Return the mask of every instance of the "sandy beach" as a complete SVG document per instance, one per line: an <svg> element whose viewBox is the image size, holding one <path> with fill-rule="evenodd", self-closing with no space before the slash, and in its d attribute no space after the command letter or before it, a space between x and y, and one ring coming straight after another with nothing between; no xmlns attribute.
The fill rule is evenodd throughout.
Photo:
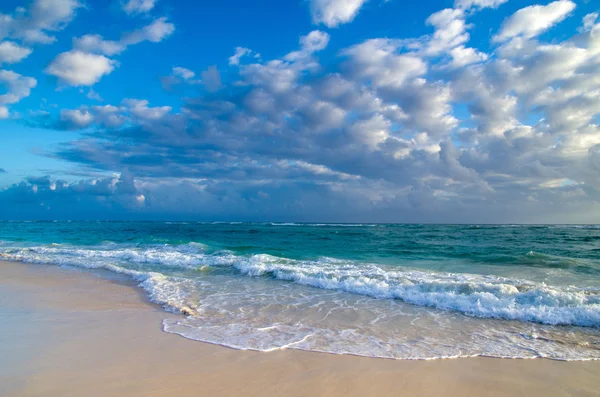
<svg viewBox="0 0 600 397"><path fill-rule="evenodd" d="M374 396L378 395L515 396L600 396L600 362L562 362L543 359L523 360L475 358L422 361L386 360L288 350L268 353L241 351L185 339L161 330L161 320L174 315L147 301L142 291L126 278L106 272L95 272L50 266L0 262L0 395L9 397L62 396L256 396Z"/></svg>

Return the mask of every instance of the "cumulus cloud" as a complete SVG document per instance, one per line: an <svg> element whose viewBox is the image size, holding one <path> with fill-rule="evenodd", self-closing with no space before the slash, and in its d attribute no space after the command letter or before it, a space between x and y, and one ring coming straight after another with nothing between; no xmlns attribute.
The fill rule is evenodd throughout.
<svg viewBox="0 0 600 397"><path fill-rule="evenodd" d="M496 8L505 3L509 0L455 0L455 4L453 5L457 8L464 9L479 8L477 9L490 8Z"/></svg>
<svg viewBox="0 0 600 397"><path fill-rule="evenodd" d="M136 30L125 35L122 39L123 44L128 45L136 44L145 41L156 43L163 40L175 32L175 25L167 21L167 17L162 17L156 19L150 24L138 30Z"/></svg>
<svg viewBox="0 0 600 397"><path fill-rule="evenodd" d="M74 86L91 86L95 84L104 76L109 74L120 64L116 61L107 57L119 54L125 50L128 46L147 41L156 43L161 41L173 33L175 28L172 23L167 22L166 18L159 18L142 28L125 34L119 41L105 40L102 36L95 34L90 34L73 39L73 50L61 53L55 58L45 70L45 73L56 76L64 84Z"/></svg>
<svg viewBox="0 0 600 397"><path fill-rule="evenodd" d="M352 21L356 16L361 8L368 0L310 0L310 8L313 21L316 24L322 23L328 27L333 28Z"/></svg>
<svg viewBox="0 0 600 397"><path fill-rule="evenodd" d="M162 118L171 111L172 108L168 106L154 107L148 107L149 101L145 100L133 99L126 99L122 102L129 108L130 113L135 117L139 119L144 121L148 121L157 120Z"/></svg>
<svg viewBox="0 0 600 397"><path fill-rule="evenodd" d="M580 31L587 31L591 30L594 26L597 19L598 19L599 13L600 12L594 12L588 14L584 16L583 21L583 25L580 29Z"/></svg>
<svg viewBox="0 0 600 397"><path fill-rule="evenodd" d="M5 93L0 95L0 118L8 118L10 114L7 105L18 103L22 99L29 96L32 88L33 88L38 84L35 78L23 76L10 70L0 70L0 86L3 86L6 91Z"/></svg>
<svg viewBox="0 0 600 397"><path fill-rule="evenodd" d="M202 83L201 79L196 79L196 73L189 69L182 67L173 67L170 75L166 76L162 76L160 79L163 89L170 91L176 87L185 84L193 85Z"/></svg>
<svg viewBox="0 0 600 397"><path fill-rule="evenodd" d="M21 8L17 8L13 14L5 15L1 15L0 24L0 38L7 37L15 38L30 43L47 44L52 43L57 39L50 33L59 31L65 28L72 20L75 16L76 10L83 7L82 3L76 0L34 0L28 9Z"/></svg>
<svg viewBox="0 0 600 397"><path fill-rule="evenodd" d="M311 32L307 35L301 37L300 42L302 50L301 51L311 54L315 52L320 51L327 47L329 40L329 36L327 33L320 31L316 30Z"/></svg>
<svg viewBox="0 0 600 397"><path fill-rule="evenodd" d="M126 108L122 106L105 105L103 106L91 106L90 111L94 118L93 122L100 127L105 128L119 128L129 121L128 117L125 114Z"/></svg>
<svg viewBox="0 0 600 397"><path fill-rule="evenodd" d="M301 47L300 50L291 52L283 58L287 61L298 61L310 58L314 53L322 50L327 47L329 40L329 35L325 32L316 30L309 33L309 34L300 38L300 43Z"/></svg>
<svg viewBox="0 0 600 397"><path fill-rule="evenodd" d="M173 33L175 29L174 24L168 22L165 17L156 19L156 20L140 29L124 34L122 38L118 41L110 40L105 40L102 36L95 34L89 34L78 38L74 38L73 43L73 47L77 50L90 53L101 54L111 56L118 54L124 51L128 46L147 41L156 43L162 41Z"/></svg>
<svg viewBox="0 0 600 397"><path fill-rule="evenodd" d="M435 31L427 46L426 53L429 55L437 55L457 46L466 43L469 39L470 35L466 32L467 26L464 17L464 11L459 9L452 9L448 8L437 12L431 15L425 22L434 27Z"/></svg>
<svg viewBox="0 0 600 397"><path fill-rule="evenodd" d="M86 95L87 98L90 99L98 101L102 101L103 100L101 96L92 88L91 87Z"/></svg>
<svg viewBox="0 0 600 397"><path fill-rule="evenodd" d="M93 116L89 111L80 109L75 110L63 109L60 112L60 121L70 126L74 126L74 129L78 129L87 127L92 124L93 120Z"/></svg>
<svg viewBox="0 0 600 397"><path fill-rule="evenodd" d="M126 0L121 2L121 5L124 12L130 15L135 14L146 13L152 10L155 6L157 0Z"/></svg>
<svg viewBox="0 0 600 397"><path fill-rule="evenodd" d="M505 20L499 33L493 37L495 42L501 42L516 37L522 37L528 39L539 35L566 18L576 7L575 3L569 0L557 0L545 6L537 5L529 6L519 10L511 16Z"/></svg>
<svg viewBox="0 0 600 397"><path fill-rule="evenodd" d="M275 59L262 63L254 63L246 65L242 65L239 72L244 81L238 81L238 84L245 85L253 85L260 86L269 91L282 93L289 91L304 74L318 70L320 66L314 57L314 53L320 51L326 47L329 41L329 35L321 31L315 30L300 38L299 42L300 48L287 54L281 59ZM254 98L261 95L259 91L253 92ZM252 98L248 102L256 102Z"/></svg>
<svg viewBox="0 0 600 397"><path fill-rule="evenodd" d="M19 62L31 54L32 50L26 47L21 46L13 42L9 41L0 42L0 64L5 63L10 64Z"/></svg>
<svg viewBox="0 0 600 397"><path fill-rule="evenodd" d="M370 82L376 86L401 86L405 82L414 78L425 74L428 68L427 63L420 57L414 54L408 53L401 53L402 42L389 39L372 39L343 50L341 54L350 57L350 62L346 65L353 75Z"/></svg>
<svg viewBox="0 0 600 397"><path fill-rule="evenodd" d="M173 75L178 76L185 80L187 80L191 79L195 77L195 73L192 71L188 69L181 67L175 67L171 70L173 71Z"/></svg>
<svg viewBox="0 0 600 397"><path fill-rule="evenodd" d="M468 65L476 63L482 62L488 59L488 55L475 49L462 46L457 46L448 51L449 53L452 59L451 58L450 66L454 68L459 68Z"/></svg>
<svg viewBox="0 0 600 397"><path fill-rule="evenodd" d="M88 34L81 37L73 39L73 47L77 50L84 52L102 54L110 56L118 54L125 50L126 46L125 44L119 41L105 40L99 34Z"/></svg>
<svg viewBox="0 0 600 397"><path fill-rule="evenodd" d="M73 86L91 86L98 82L103 76L109 74L118 66L117 62L102 55L97 55L76 50L72 50L58 55L45 70L46 73L57 77L62 83Z"/></svg>
<svg viewBox="0 0 600 397"><path fill-rule="evenodd" d="M245 56L250 55L253 51L249 49L244 47L237 47L236 46L234 55L232 55L229 59L229 65L239 65L240 61L241 58Z"/></svg>
<svg viewBox="0 0 600 397"><path fill-rule="evenodd" d="M38 116L37 122L31 123L34 125L63 130L78 130L87 128L91 126L113 129L122 127L126 123L150 125L163 119L171 112L172 108L168 106L163 106L151 107L148 100L131 98L126 98L117 106L113 105L93 106L82 106L76 109L61 109L58 119L54 120L48 120L49 113L44 112Z"/></svg>

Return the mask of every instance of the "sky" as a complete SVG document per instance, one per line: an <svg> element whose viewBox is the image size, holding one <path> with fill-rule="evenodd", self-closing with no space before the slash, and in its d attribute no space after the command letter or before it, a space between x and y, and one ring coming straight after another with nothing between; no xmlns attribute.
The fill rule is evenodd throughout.
<svg viewBox="0 0 600 397"><path fill-rule="evenodd" d="M464 223L600 223L600 3L592 0L431 0L413 3L400 0L224 0L216 1L168 0L3 0L0 5L0 219L84 219Z"/></svg>

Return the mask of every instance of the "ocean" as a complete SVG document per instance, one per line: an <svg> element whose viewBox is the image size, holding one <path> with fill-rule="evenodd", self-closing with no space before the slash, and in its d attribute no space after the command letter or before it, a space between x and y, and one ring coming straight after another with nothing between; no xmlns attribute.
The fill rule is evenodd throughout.
<svg viewBox="0 0 600 397"><path fill-rule="evenodd" d="M167 222L20 222L4 221L0 223L0 260L107 270L127 275L136 281L152 301L168 310L186 315L163 321L163 330L191 339L242 349L269 351L285 348L395 359L430 359L481 356L513 358L548 358L560 360L600 360L600 225L468 225Z"/></svg>

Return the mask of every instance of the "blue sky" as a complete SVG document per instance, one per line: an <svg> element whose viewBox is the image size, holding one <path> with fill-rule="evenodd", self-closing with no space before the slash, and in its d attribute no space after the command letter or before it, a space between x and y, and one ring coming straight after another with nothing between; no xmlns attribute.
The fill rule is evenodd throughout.
<svg viewBox="0 0 600 397"><path fill-rule="evenodd" d="M592 1L467 0L419 2L409 5L399 0L216 1L128 0L6 0L0 8L0 218L87 219L167 219L419 222L600 222L600 127L600 27L597 4Z"/></svg>

